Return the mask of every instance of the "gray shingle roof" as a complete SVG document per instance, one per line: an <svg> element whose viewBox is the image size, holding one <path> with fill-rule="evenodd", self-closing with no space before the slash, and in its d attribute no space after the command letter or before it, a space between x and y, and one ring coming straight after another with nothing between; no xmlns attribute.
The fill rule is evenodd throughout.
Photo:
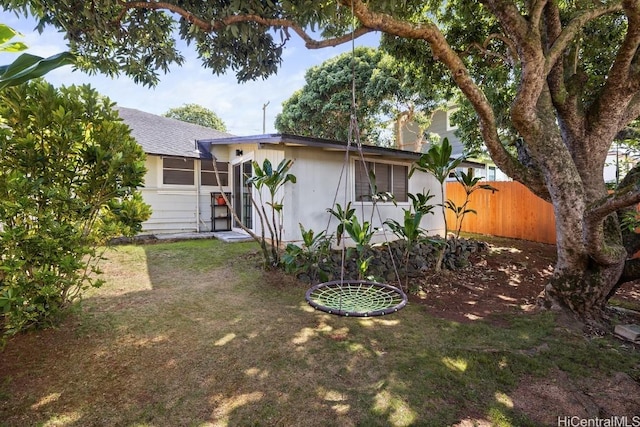
<svg viewBox="0 0 640 427"><path fill-rule="evenodd" d="M210 152L204 150L196 151L196 140L226 138L234 135L210 128L133 109L117 106L118 114L131 129L131 134L147 154L200 158L211 158Z"/></svg>

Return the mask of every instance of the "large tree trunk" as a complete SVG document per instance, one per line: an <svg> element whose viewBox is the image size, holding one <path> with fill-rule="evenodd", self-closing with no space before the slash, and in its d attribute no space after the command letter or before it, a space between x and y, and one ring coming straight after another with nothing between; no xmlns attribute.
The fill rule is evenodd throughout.
<svg viewBox="0 0 640 427"><path fill-rule="evenodd" d="M633 1L614 2L582 9L568 23L561 19L563 10L557 2L525 2L527 6L509 1L485 0L481 2L498 20L503 31L501 41L507 45L505 60L518 80L517 92L511 104L510 117L518 137L517 156L504 144L500 134L500 124L493 106L473 74L467 67L466 56L459 55L436 25L430 22L416 26L383 13L375 13L363 0L345 0L364 27L405 38L425 40L431 49L430 53L447 67L455 83L475 110L481 135L492 158L500 169L544 199L553 203L556 219L558 257L554 275L543 295L546 305L568 310L587 323L601 324L604 306L621 281L635 274L630 263L625 266L628 253L623 244L630 240L622 237L617 211L640 202L640 179L623 191L608 196L602 174L608 149L618 132L640 114L640 90L637 53L640 45L640 3ZM623 12L627 16L629 28L605 79L596 91L588 84L590 76L579 60L581 28L605 15Z"/></svg>
<svg viewBox="0 0 640 427"><path fill-rule="evenodd" d="M545 307L568 310L585 322L597 325L602 325L603 309L621 277L627 256L624 246L616 213L600 217L594 216L592 201L607 197L607 191L602 175L596 175L592 171L601 171L605 158L583 155L590 145L606 145L595 141L574 141L565 133L560 132L549 96L544 93L537 102L537 114L532 122L531 116L519 115L516 107L514 111L515 123L525 138L529 160L541 173L548 192L545 196L553 205L556 219L557 259L554 274L544 292L542 300Z"/></svg>
<svg viewBox="0 0 640 427"><path fill-rule="evenodd" d="M599 326L603 325L603 314L608 300L616 287L625 265L625 259L616 264L604 266L591 261L586 269L573 269L568 266L556 269L540 300L544 306L551 309L566 309L588 324Z"/></svg>

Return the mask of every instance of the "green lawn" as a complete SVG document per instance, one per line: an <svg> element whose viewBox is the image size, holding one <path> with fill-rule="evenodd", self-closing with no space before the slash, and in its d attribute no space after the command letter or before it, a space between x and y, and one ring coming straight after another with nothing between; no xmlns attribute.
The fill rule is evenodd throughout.
<svg viewBox="0 0 640 427"><path fill-rule="evenodd" d="M364 319L338 317L314 311L304 301L305 286L282 274L262 272L258 248L254 243L227 244L212 240L139 246L120 246L108 252L109 261L104 264L106 285L91 292L58 329L33 332L14 338L0 356L0 426L430 426L465 425L540 426L520 409L530 404L517 390L523 382L542 381L561 374L577 385L592 379L610 378L615 371L640 379L640 352L611 338L589 339L558 326L550 313L506 318L507 328L480 322L461 324L429 317L417 303L387 317ZM560 416L549 409L548 421Z"/></svg>

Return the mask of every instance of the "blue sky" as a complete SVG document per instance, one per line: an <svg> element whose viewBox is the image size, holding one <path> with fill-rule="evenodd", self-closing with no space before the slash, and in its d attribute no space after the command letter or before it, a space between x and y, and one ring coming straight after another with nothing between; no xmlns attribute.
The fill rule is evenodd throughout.
<svg viewBox="0 0 640 427"><path fill-rule="evenodd" d="M267 103L265 125L266 133L275 133L274 121L277 114L281 111L283 102L304 85L304 74L307 69L341 53L351 51L351 42L338 47L318 50L308 50L297 36L293 35L284 52L282 66L277 75L264 80L238 84L232 72L221 76L214 75L211 71L202 67L193 49L188 47L181 53L187 58L183 66L173 66L169 74L161 75L161 82L154 88L147 88L136 84L126 76L113 79L102 75L90 76L78 71L73 72L70 66L53 71L44 77L55 86L87 83L119 105L161 115L170 109L189 103L196 103L212 110L225 122L230 133L238 135L253 135L263 133L263 105ZM25 42L29 46L28 53L46 57L67 49L63 36L53 28L48 28L42 35L33 30L36 21L7 12L0 12L0 21L20 32L24 36L13 40ZM378 34L370 34L355 40L356 46L378 46ZM14 54L0 54L0 65L9 63L18 55Z"/></svg>

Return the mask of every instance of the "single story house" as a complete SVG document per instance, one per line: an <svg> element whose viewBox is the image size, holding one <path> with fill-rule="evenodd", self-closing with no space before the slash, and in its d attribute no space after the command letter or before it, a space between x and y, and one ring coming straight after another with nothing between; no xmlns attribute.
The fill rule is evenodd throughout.
<svg viewBox="0 0 640 427"><path fill-rule="evenodd" d="M143 198L152 208L152 214L149 220L143 223L143 234L166 234L184 232L202 232L211 230L211 193L217 189L213 170L211 153L199 147L196 140L206 138L230 137L230 134L205 127L129 108L117 107L119 115L131 130L131 134L147 154L145 184L141 190Z"/></svg>
<svg viewBox="0 0 640 427"><path fill-rule="evenodd" d="M260 224L250 203L248 191L255 191L243 185L244 178L252 172L251 162L255 161L261 166L266 158L276 167L284 158L294 162L290 172L298 178L295 184L287 183L283 188L282 200L284 208L283 241L297 241L301 238L299 224L316 232L327 231L329 235L337 229L338 221L326 211L339 203L343 208L350 201L361 221L368 220L374 227L382 229L384 220L393 219L402 224L404 213L402 209L410 209L409 193L430 193L436 196L432 201L433 205L440 202L440 185L434 177L418 171L409 177L410 165L420 157L419 153L375 146L362 145L361 149L336 141L283 134L214 138L198 141L200 145L206 147L217 161L228 166L229 180L223 190L231 195L231 202L237 216L245 224L250 224L253 231L260 233ZM394 195L395 205L392 201L372 203L371 198L369 180L366 170L374 170L378 192L389 192ZM428 233L444 235L444 222L440 213L423 217L422 226ZM395 236L389 231L379 231L373 241L395 240ZM232 228L239 226L233 218ZM263 195L264 201L270 199Z"/></svg>
<svg viewBox="0 0 640 427"><path fill-rule="evenodd" d="M147 154L147 175L142 193L145 201L151 205L154 214L143 225L143 234L241 230L231 211L250 229L260 235L261 225L248 193L256 190L245 185L246 177L252 174L252 161L262 164L268 158L275 168L283 159L293 160L293 166L289 172L297 177L297 183L286 183L280 195L284 207L283 242L297 241L301 238L299 224L316 232L327 231L329 235L335 231L338 221L326 211L337 203L344 206L350 201L361 221L368 220L376 227L382 228L383 222L390 218L402 223L405 209L411 208L409 193L429 192L436 196L431 200L433 204L440 203L440 185L432 175L418 172L408 177L411 164L419 158L420 153L374 146L363 146L359 149L337 141L280 134L249 136L237 136L127 108L119 108L121 116ZM394 194L396 202L371 202L368 175L363 171L372 169L375 173L378 192L387 191ZM443 235L444 223L440 210L436 209L434 214L423 217L422 227L430 233ZM373 241L394 240L395 236L389 231L379 230ZM221 192L225 193L232 206L217 201ZM216 179L213 165L214 159L220 180Z"/></svg>

